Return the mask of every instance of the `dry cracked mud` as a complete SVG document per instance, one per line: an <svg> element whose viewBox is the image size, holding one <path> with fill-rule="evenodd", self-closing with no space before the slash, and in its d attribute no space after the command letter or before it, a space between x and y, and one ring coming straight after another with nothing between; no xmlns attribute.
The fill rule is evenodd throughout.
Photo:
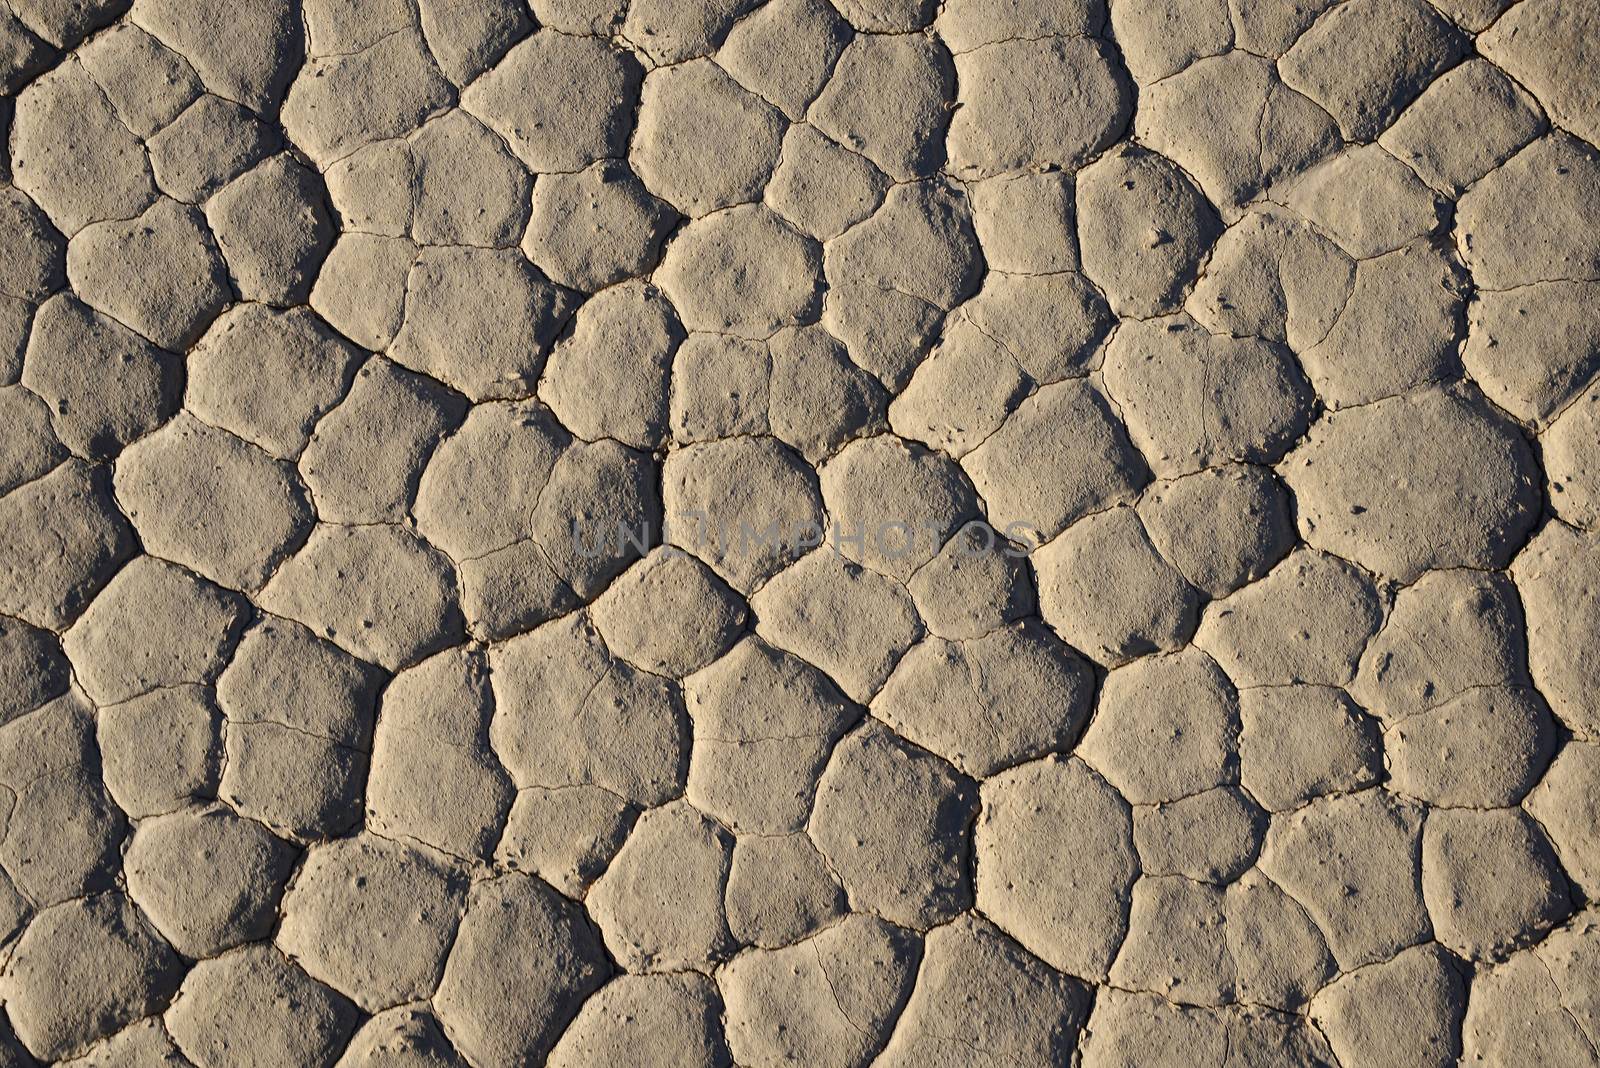
<svg viewBox="0 0 1600 1068"><path fill-rule="evenodd" d="M686 1068L1407 1068L1600 1064L1600 0L0 0L0 1068L602 1068L632 1064Z"/></svg>

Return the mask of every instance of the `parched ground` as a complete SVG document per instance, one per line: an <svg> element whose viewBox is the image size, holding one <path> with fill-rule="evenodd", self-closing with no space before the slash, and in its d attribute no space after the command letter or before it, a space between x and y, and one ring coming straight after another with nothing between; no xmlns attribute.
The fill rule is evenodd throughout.
<svg viewBox="0 0 1600 1068"><path fill-rule="evenodd" d="M1600 1065L1600 606L1600 0L1014 0L162 0L5 0L0 9L0 1067L479 1068L658 1066L1229 1068Z"/></svg>

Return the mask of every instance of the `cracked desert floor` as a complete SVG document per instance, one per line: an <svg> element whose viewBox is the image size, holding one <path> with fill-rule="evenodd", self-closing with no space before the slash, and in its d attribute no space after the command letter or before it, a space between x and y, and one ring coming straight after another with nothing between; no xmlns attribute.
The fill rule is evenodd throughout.
<svg viewBox="0 0 1600 1068"><path fill-rule="evenodd" d="M614 0L0 0L0 1068L966 1068L1399 1068L1600 1065L1600 690L1600 0Z"/></svg>

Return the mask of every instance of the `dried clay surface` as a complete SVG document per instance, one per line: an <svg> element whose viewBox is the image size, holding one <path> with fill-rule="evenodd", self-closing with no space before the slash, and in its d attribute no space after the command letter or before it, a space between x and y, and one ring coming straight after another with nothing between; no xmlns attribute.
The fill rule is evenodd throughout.
<svg viewBox="0 0 1600 1068"><path fill-rule="evenodd" d="M775 1068L1424 1068L1600 1065L1600 0L0 0L0 1068Z"/></svg>

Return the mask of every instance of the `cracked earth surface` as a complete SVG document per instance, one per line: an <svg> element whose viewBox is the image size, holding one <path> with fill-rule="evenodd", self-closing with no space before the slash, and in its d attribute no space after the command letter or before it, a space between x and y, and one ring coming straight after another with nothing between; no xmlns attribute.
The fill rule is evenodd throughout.
<svg viewBox="0 0 1600 1068"><path fill-rule="evenodd" d="M0 1066L495 1068L502 1066L1376 1066L1600 1064L1600 307L1600 0L679 0L5 0L0 29L0 787Z"/></svg>

